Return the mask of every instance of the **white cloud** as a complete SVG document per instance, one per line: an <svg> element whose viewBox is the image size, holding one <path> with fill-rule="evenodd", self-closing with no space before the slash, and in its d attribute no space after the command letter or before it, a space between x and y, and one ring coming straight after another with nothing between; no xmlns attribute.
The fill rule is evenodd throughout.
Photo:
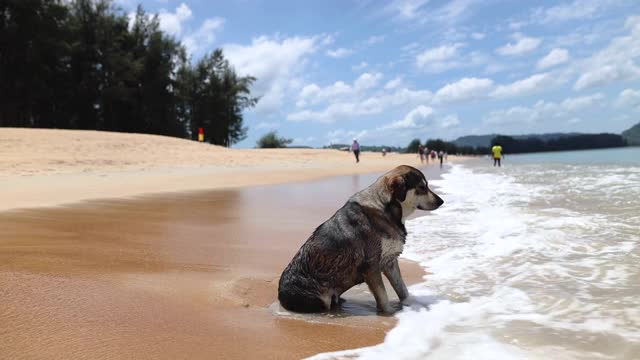
<svg viewBox="0 0 640 360"><path fill-rule="evenodd" d="M401 86L403 81L402 77L399 76L387 82L384 87L386 89L393 89L397 88Z"/></svg>
<svg viewBox="0 0 640 360"><path fill-rule="evenodd" d="M252 90L256 95L262 96L255 110L262 112L274 112L281 106L286 92L294 88L296 83L295 76L304 69L309 56L315 52L326 40L326 36L301 37L297 36L282 39L265 36L261 36L253 39L250 45L229 44L223 47L227 58L240 75L251 75L258 78Z"/></svg>
<svg viewBox="0 0 640 360"><path fill-rule="evenodd" d="M430 0L394 0L384 8L384 13L392 13L397 20L414 20L420 23L427 23L436 22L449 24L461 21L469 16L472 5L479 3L477 0L454 0L446 2L441 7L426 6Z"/></svg>
<svg viewBox="0 0 640 360"><path fill-rule="evenodd" d="M459 21L466 18L470 15L470 9L473 4L478 2L475 0L453 0L447 2L441 7L434 10L432 16L434 20L447 23L451 23Z"/></svg>
<svg viewBox="0 0 640 360"><path fill-rule="evenodd" d="M428 106L420 104L416 106L401 119L390 123L368 129L356 130L347 130L341 129L333 130L327 133L326 138L329 139L328 143L349 143L353 137L357 138L361 144L371 143L398 146L405 146L409 140L416 137L429 136L435 138L452 138L459 135L462 129L459 127L460 121L456 114L451 114L443 116L438 115L437 111Z"/></svg>
<svg viewBox="0 0 640 360"><path fill-rule="evenodd" d="M303 107L317 104L323 101L343 101L352 99L363 94L365 90L375 87L383 77L383 73L363 73L350 85L342 81L337 81L332 84L325 87L321 87L314 83L304 86L300 92L296 104L299 107Z"/></svg>
<svg viewBox="0 0 640 360"><path fill-rule="evenodd" d="M175 12L170 12L164 9L161 9L158 14L160 25L160 29L166 32L171 35L180 36L182 32L182 24L186 21L192 17L192 11L185 3L181 3L177 8L176 6Z"/></svg>
<svg viewBox="0 0 640 360"><path fill-rule="evenodd" d="M410 111L403 119L394 122L385 126L381 127L381 129L415 129L422 128L426 126L426 121L434 112L432 108L424 105L419 105L419 106Z"/></svg>
<svg viewBox="0 0 640 360"><path fill-rule="evenodd" d="M640 78L640 67L637 63L637 58L640 57L640 16L631 16L627 18L625 26L629 31L629 35L618 37L613 39L606 48L596 53L589 58L577 64L581 70L581 74L574 85L574 90L580 90L607 85L614 82L621 81L630 81Z"/></svg>
<svg viewBox="0 0 640 360"><path fill-rule="evenodd" d="M457 44L445 45L434 48L428 49L424 51L416 56L416 65L421 69L432 72L440 72L455 66L459 63L451 59L458 57L458 49L463 45L459 43L455 43Z"/></svg>
<svg viewBox="0 0 640 360"><path fill-rule="evenodd" d="M534 14L534 18L543 23L562 22L572 20L590 18L597 16L608 5L615 2L610 0L574 0L573 2L561 4L544 9L538 9Z"/></svg>
<svg viewBox="0 0 640 360"><path fill-rule="evenodd" d="M199 50L208 48L212 44L213 44L216 38L216 33L222 30L225 20L218 17L206 19L202 24L199 29L194 32L187 35L182 40L190 54L198 52Z"/></svg>
<svg viewBox="0 0 640 360"><path fill-rule="evenodd" d="M337 129L329 132L326 136L328 140L328 144L340 144L338 143L350 144L352 139L357 138L362 144L362 140L367 138L369 134L369 130L363 130L359 131L351 130Z"/></svg>
<svg viewBox="0 0 640 360"><path fill-rule="evenodd" d="M508 25L510 30L518 30L527 25L528 23L525 21L519 21L511 20Z"/></svg>
<svg viewBox="0 0 640 360"><path fill-rule="evenodd" d="M438 120L438 125L442 128L449 128L457 126L460 122L458 116L454 114L452 115L448 115Z"/></svg>
<svg viewBox="0 0 640 360"><path fill-rule="evenodd" d="M619 107L628 107L632 108L636 110L640 110L640 90L638 90L627 88L620 92L616 104Z"/></svg>
<svg viewBox="0 0 640 360"><path fill-rule="evenodd" d="M422 7L427 4L430 0L395 0L386 6L386 9L388 12L395 13L398 18L403 19L413 19L417 17L422 16L423 12Z"/></svg>
<svg viewBox="0 0 640 360"><path fill-rule="evenodd" d="M558 48L554 48L544 57L538 61L537 66L538 69L544 69L555 66L560 64L565 63L569 60L569 53L566 49Z"/></svg>
<svg viewBox="0 0 640 360"><path fill-rule="evenodd" d="M438 116L434 109L425 105L419 105L414 108L401 119L375 128L362 130L358 132L354 131L347 132L343 130L333 131L328 134L329 138L333 139L333 142L344 142L350 139L346 136L356 137L360 140L368 141L390 145L405 145L409 139L414 138L421 133L427 131L431 136L438 137L452 136L460 122L457 114L451 114L444 116Z"/></svg>
<svg viewBox="0 0 640 360"><path fill-rule="evenodd" d="M472 38L476 40L481 40L485 38L486 36L486 34L478 32L473 32L471 35Z"/></svg>
<svg viewBox="0 0 640 360"><path fill-rule="evenodd" d="M602 105L602 100L604 99L604 95L600 93L572 98L567 98L560 103L540 101L529 107L521 106L516 106L506 109L492 111L482 122L487 125L532 124L549 120L554 121L571 116L584 110L589 110L596 106Z"/></svg>
<svg viewBox="0 0 640 360"><path fill-rule="evenodd" d="M368 67L368 63L364 61L362 61L362 62L356 65L354 65L350 68L354 71L360 71Z"/></svg>
<svg viewBox="0 0 640 360"><path fill-rule="evenodd" d="M357 90L369 89L377 85L379 81L383 78L383 74L378 72L379 73L364 73L357 78L354 83L354 88Z"/></svg>
<svg viewBox="0 0 640 360"><path fill-rule="evenodd" d="M384 41L385 40L385 36L383 35L375 35L369 37L366 42L368 45L372 45L380 43Z"/></svg>
<svg viewBox="0 0 640 360"><path fill-rule="evenodd" d="M424 103L428 103L432 97L432 93L427 90L412 90L405 88L397 89L390 93L382 94L366 97L361 94L350 99L345 99L346 97L337 98L325 108L321 110L312 110L308 109L302 110L288 114L287 120L292 121L308 121L326 123L332 123L342 119L352 119L356 117L381 113L391 107Z"/></svg>
<svg viewBox="0 0 640 360"><path fill-rule="evenodd" d="M460 102L482 98L486 96L493 86L493 80L486 78L464 78L456 82L445 85L437 91L434 97L434 103L445 103Z"/></svg>
<svg viewBox="0 0 640 360"><path fill-rule="evenodd" d="M561 109L566 111L573 112L578 111L582 109L589 108L595 105L601 103L605 96L601 93L597 93L591 95L569 98L565 99L560 105Z"/></svg>
<svg viewBox="0 0 640 360"><path fill-rule="evenodd" d="M555 84L556 83L549 72L545 73L535 74L527 78L515 81L511 84L498 86L491 94L494 97L503 98L526 95L534 93Z"/></svg>
<svg viewBox="0 0 640 360"><path fill-rule="evenodd" d="M354 88L342 81L335 81L337 82L323 88L314 83L304 86L300 92L298 98L296 105L299 107L304 107L310 105L316 104L322 101L331 100L337 98L350 98L354 93Z"/></svg>
<svg viewBox="0 0 640 360"><path fill-rule="evenodd" d="M591 70L587 73L582 74L576 82L574 86L574 90L581 90L606 85L613 82L621 80L629 80L638 78L640 75L640 70L633 62L629 61L621 66L611 65L604 65L600 68Z"/></svg>
<svg viewBox="0 0 640 360"><path fill-rule="evenodd" d="M329 56L335 58L342 58L350 55L354 52L352 50L344 48L338 48L333 50L329 50L325 53Z"/></svg>
<svg viewBox="0 0 640 360"><path fill-rule="evenodd" d="M527 37L519 33L517 33L512 36L516 42L514 43L509 43L497 49L496 52L501 55L506 56L517 56L525 54L530 52L534 50L541 44L542 40L539 38Z"/></svg>
<svg viewBox="0 0 640 360"><path fill-rule="evenodd" d="M308 121L324 123L332 123L339 120L351 119L356 116L360 116L380 113L383 111L383 107L373 99L368 99L368 101L340 102L333 103L323 110L317 111L307 109L292 113L286 116L288 121Z"/></svg>

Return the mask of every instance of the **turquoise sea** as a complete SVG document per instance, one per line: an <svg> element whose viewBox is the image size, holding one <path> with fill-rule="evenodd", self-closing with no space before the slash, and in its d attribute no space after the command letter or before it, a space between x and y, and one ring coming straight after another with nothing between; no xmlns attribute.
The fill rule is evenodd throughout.
<svg viewBox="0 0 640 360"><path fill-rule="evenodd" d="M414 301L424 306L409 306L397 315L399 322L380 345L319 356L325 358L414 359L640 359L640 147L615 149L512 155L505 149L506 157L501 168L493 167L491 159L487 158L451 165L441 179L431 182L446 201L443 207L425 216L406 222L409 235L403 256L418 261L428 272L424 282L410 288Z"/></svg>

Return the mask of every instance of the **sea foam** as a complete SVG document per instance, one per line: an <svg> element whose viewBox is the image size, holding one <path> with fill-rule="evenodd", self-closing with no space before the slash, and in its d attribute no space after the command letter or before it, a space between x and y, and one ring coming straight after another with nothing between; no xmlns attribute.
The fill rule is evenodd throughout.
<svg viewBox="0 0 640 360"><path fill-rule="evenodd" d="M630 358L634 350L640 350L640 320L637 301L640 291L636 280L640 275L638 243L640 239L633 222L640 208L639 196L629 201L629 195L638 195L639 171L623 168L609 169L606 176L597 176L602 169L558 165L554 167L522 166L511 169L485 169L453 165L443 179L431 182L446 201L443 207L427 215L407 222L408 238L403 256L420 263L428 273L425 282L409 287L414 303L397 314L398 325L387 334L384 343L371 347L317 355L313 359L348 358L379 359L523 359L549 358L551 353L554 359L589 358ZM599 194L593 194L594 189L603 188Z"/></svg>

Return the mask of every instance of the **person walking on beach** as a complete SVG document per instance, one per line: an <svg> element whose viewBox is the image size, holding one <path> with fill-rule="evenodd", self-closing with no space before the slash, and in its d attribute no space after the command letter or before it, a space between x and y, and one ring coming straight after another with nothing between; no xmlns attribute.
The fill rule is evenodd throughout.
<svg viewBox="0 0 640 360"><path fill-rule="evenodd" d="M440 168L444 167L443 166L444 153L441 149L438 153L438 157L440 164Z"/></svg>
<svg viewBox="0 0 640 360"><path fill-rule="evenodd" d="M429 160L430 152L429 148L425 146L424 150L425 160L426 158L426 162L427 166L429 164Z"/></svg>
<svg viewBox="0 0 640 360"><path fill-rule="evenodd" d="M351 148L354 154L356 159L356 163L360 163L359 162L360 146L357 140L357 139L354 138L353 141Z"/></svg>
<svg viewBox="0 0 640 360"><path fill-rule="evenodd" d="M491 150L493 155L494 162L493 166L495 167L497 163L497 167L501 167L501 163L502 153L503 149L499 143L496 143L492 148Z"/></svg>
<svg viewBox="0 0 640 360"><path fill-rule="evenodd" d="M424 149L422 145L419 145L418 148L418 152L420 159L421 163L425 162L424 161Z"/></svg>

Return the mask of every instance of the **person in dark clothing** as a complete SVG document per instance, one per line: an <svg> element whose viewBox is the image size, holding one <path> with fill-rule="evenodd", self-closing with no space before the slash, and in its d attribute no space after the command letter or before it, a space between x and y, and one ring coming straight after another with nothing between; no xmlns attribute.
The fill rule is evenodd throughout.
<svg viewBox="0 0 640 360"><path fill-rule="evenodd" d="M351 148L354 154L356 159L356 163L360 163L359 162L360 146L357 140L357 139L354 138L353 141Z"/></svg>

